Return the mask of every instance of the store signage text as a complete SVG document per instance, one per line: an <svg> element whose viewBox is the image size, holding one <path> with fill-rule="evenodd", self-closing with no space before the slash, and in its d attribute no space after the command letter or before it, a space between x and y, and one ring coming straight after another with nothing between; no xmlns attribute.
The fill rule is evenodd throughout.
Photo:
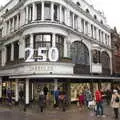
<svg viewBox="0 0 120 120"><path fill-rule="evenodd" d="M59 58L59 53L57 48L56 47L52 47L48 49L49 48L43 47L39 47L37 51L38 51L37 54L38 52L37 59L38 63L40 61L47 61L49 58L49 61L53 61L54 62L58 60ZM26 60L24 61L27 62L35 62L35 58L33 57L35 53L34 51L36 51L32 48L27 48L24 50L26 51L24 52L29 51L29 54Z"/></svg>

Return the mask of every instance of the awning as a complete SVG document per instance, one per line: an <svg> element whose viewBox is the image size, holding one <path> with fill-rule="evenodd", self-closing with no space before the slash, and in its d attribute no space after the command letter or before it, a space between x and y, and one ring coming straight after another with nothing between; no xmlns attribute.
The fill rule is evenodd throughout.
<svg viewBox="0 0 120 120"><path fill-rule="evenodd" d="M115 80L119 81L120 79L120 77L114 77L108 76L104 76L90 75L63 75L59 74L61 75L51 74L47 75L49 74L39 74L35 75L31 74L33 75L18 75L14 76L16 75L12 76L9 76L10 79L20 78L18 79L23 78L30 78L28 79L37 78L35 79L40 78L48 78L46 79L50 78L55 79L56 78L60 79L58 78L72 79L89 79L98 80L96 79L101 80L107 80L105 79L110 80Z"/></svg>

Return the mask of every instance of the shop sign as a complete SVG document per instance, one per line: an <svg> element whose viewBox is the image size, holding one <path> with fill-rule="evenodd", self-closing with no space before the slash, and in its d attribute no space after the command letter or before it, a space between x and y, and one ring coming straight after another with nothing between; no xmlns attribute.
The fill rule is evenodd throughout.
<svg viewBox="0 0 120 120"><path fill-rule="evenodd" d="M39 47L37 51L37 60L38 62L43 61L47 61L48 60L54 62L58 60L59 58L59 52L57 48L56 47L52 47L48 49L49 48L43 47ZM35 54L35 50L32 48L27 48L26 47L25 52L28 51L29 53L29 54L26 60L24 61L27 62L35 62L35 57L34 59Z"/></svg>

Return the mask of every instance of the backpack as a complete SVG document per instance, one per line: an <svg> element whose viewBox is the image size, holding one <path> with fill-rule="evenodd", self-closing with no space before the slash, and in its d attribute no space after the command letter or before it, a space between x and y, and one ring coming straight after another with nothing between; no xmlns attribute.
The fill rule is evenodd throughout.
<svg viewBox="0 0 120 120"><path fill-rule="evenodd" d="M115 101L115 102L119 102L120 101L118 96L116 96Z"/></svg>

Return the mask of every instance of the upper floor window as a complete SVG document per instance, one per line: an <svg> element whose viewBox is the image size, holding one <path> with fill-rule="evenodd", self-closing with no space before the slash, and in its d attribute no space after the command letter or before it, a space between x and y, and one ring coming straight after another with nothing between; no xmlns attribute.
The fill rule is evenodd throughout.
<svg viewBox="0 0 120 120"><path fill-rule="evenodd" d="M65 23L65 9L66 8L62 7L62 22Z"/></svg>
<svg viewBox="0 0 120 120"><path fill-rule="evenodd" d="M14 60L18 60L19 58L19 41L15 41L14 44Z"/></svg>
<svg viewBox="0 0 120 120"><path fill-rule="evenodd" d="M54 19L55 21L59 21L59 15L60 17L59 11L59 7L56 3L54 6Z"/></svg>
<svg viewBox="0 0 120 120"><path fill-rule="evenodd" d="M0 39L2 36L2 29L0 29Z"/></svg>
<svg viewBox="0 0 120 120"><path fill-rule="evenodd" d="M45 2L44 7L44 19L47 20L51 20L51 4L49 2Z"/></svg>
<svg viewBox="0 0 120 120"><path fill-rule="evenodd" d="M41 4L40 2L38 5L37 3L37 20L41 20L41 15L42 11Z"/></svg>
<svg viewBox="0 0 120 120"><path fill-rule="evenodd" d="M50 48L52 44L52 35L48 33L49 34L45 33L47 34L42 33L44 34L35 34L34 37L34 48L37 49L40 47L45 47Z"/></svg>
<svg viewBox="0 0 120 120"><path fill-rule="evenodd" d="M32 13L33 9L32 5L31 4L28 8L28 22L31 22L32 20L33 11Z"/></svg>
<svg viewBox="0 0 120 120"><path fill-rule="evenodd" d="M78 16L76 14L74 17L74 27L77 31L78 27Z"/></svg>
<svg viewBox="0 0 120 120"><path fill-rule="evenodd" d="M71 53L72 61L74 64L78 64L89 65L89 52L87 46L83 43L79 41L76 41L72 43L71 48Z"/></svg>
<svg viewBox="0 0 120 120"><path fill-rule="evenodd" d="M81 7L80 2L77 2L76 3L79 7L80 5Z"/></svg>
<svg viewBox="0 0 120 120"><path fill-rule="evenodd" d="M91 25L91 36L93 37L94 36L93 33L93 25Z"/></svg>
<svg viewBox="0 0 120 120"><path fill-rule="evenodd" d="M58 48L59 52L59 58L62 58L64 55L64 36L58 35L56 35L56 47Z"/></svg>
<svg viewBox="0 0 120 120"><path fill-rule="evenodd" d="M70 26L73 27L73 14L74 13L70 12Z"/></svg>
<svg viewBox="0 0 120 120"><path fill-rule="evenodd" d="M11 60L11 44L9 44L5 47L7 48L6 54L7 58L6 57L7 62L10 62Z"/></svg>
<svg viewBox="0 0 120 120"><path fill-rule="evenodd" d="M100 63L100 51L96 50L93 50L92 53L93 63Z"/></svg>
<svg viewBox="0 0 120 120"><path fill-rule="evenodd" d="M94 15L94 19L97 19L97 17L98 16Z"/></svg>
<svg viewBox="0 0 120 120"><path fill-rule="evenodd" d="M84 21L85 20L81 19L81 27L83 33L84 31Z"/></svg>
<svg viewBox="0 0 120 120"><path fill-rule="evenodd" d="M102 19L101 21L100 21L102 25L103 23Z"/></svg>
<svg viewBox="0 0 120 120"><path fill-rule="evenodd" d="M89 9L86 9L86 13L90 13Z"/></svg>

